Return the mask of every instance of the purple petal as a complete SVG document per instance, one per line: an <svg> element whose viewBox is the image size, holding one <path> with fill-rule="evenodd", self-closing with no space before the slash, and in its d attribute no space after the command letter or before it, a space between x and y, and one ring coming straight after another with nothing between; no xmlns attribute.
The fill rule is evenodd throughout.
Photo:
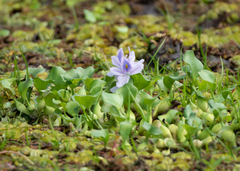
<svg viewBox="0 0 240 171"><path fill-rule="evenodd" d="M143 64L144 60L143 59L139 61L134 63L132 66L131 71L129 73L130 75L134 75L138 73L142 73L141 72L143 69L144 65Z"/></svg>
<svg viewBox="0 0 240 171"><path fill-rule="evenodd" d="M135 55L134 51L131 51L129 54L129 62L132 63L135 61Z"/></svg>
<svg viewBox="0 0 240 171"><path fill-rule="evenodd" d="M117 76L122 75L126 74L125 73L121 68L113 67L111 69L110 67L110 72Z"/></svg>
<svg viewBox="0 0 240 171"><path fill-rule="evenodd" d="M117 56L112 56L111 59L112 57L112 62L114 66L120 67L120 63L121 64Z"/></svg>
<svg viewBox="0 0 240 171"><path fill-rule="evenodd" d="M111 71L106 74L106 75L110 77L114 76L114 75Z"/></svg>
<svg viewBox="0 0 240 171"><path fill-rule="evenodd" d="M113 86L110 90L113 94L118 88L116 85L114 88Z"/></svg>
<svg viewBox="0 0 240 171"><path fill-rule="evenodd" d="M122 48L120 48L117 53L117 56L120 62L121 62L122 58L124 57L124 53Z"/></svg>
<svg viewBox="0 0 240 171"><path fill-rule="evenodd" d="M130 76L128 75L121 75L123 76L119 76L117 77L117 81L116 85L119 89L121 87L127 83L128 83L128 82L130 78Z"/></svg>

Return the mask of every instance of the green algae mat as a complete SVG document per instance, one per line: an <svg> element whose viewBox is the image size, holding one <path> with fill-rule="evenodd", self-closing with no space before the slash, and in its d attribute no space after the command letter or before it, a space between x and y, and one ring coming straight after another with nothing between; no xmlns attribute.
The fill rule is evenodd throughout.
<svg viewBox="0 0 240 171"><path fill-rule="evenodd" d="M240 0L153 0L118 0L112 1L90 0L0 0L0 148L0 170L6 171L11 170L77 170L81 171L104 170L108 171L143 170L235 170L240 170L240 103L240 68Z"/></svg>

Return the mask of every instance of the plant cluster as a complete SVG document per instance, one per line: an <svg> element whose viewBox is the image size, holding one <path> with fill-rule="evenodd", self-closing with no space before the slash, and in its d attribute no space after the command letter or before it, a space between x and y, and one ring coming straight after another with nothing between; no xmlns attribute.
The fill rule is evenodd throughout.
<svg viewBox="0 0 240 171"><path fill-rule="evenodd" d="M177 72L163 76L157 75L144 75L140 73L143 68L142 61L135 62L135 56L133 51L131 51L128 59L124 57L122 49L120 49L117 56L112 57L113 64L117 67L111 68L109 73L102 79L91 78L96 71L91 67L84 69L80 67L66 71L59 67L53 67L45 77L41 79L41 74L46 70L42 68L29 68L25 59L26 70L19 71L16 60L14 72L8 78L0 77L1 98L1 121L5 123L18 121L36 124L47 118L50 128L61 125L70 126L78 134L88 135L103 141L106 147L111 136L117 134L121 135L122 144L121 147L125 150L133 150L138 151L147 148L150 141L154 144L154 151L162 149L171 149L171 148L183 150L186 148L192 151L199 160L201 157L199 148L208 148L209 144L221 143L233 157L236 145L236 138L235 131L240 129L239 118L239 105L237 100L239 96L239 85L232 86L224 85L224 80L229 78L226 76L213 74L212 72L204 68L203 64L197 59L192 51L186 51L182 58L181 67ZM134 136L141 136L142 138L133 141ZM175 108L170 109L174 102L178 102ZM1 130L1 135L5 132ZM113 93L110 91L114 89Z"/></svg>

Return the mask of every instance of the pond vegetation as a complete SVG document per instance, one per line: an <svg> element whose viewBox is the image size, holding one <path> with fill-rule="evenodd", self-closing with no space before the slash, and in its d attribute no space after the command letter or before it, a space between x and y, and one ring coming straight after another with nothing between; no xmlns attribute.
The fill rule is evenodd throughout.
<svg viewBox="0 0 240 171"><path fill-rule="evenodd" d="M87 0L0 0L0 80L0 170L78 170L82 171L103 170L239 170L240 120L240 87L239 83L240 47L240 0L221 1L217 0L198 0L188 1L167 0L159 1L129 0L103 1Z"/></svg>

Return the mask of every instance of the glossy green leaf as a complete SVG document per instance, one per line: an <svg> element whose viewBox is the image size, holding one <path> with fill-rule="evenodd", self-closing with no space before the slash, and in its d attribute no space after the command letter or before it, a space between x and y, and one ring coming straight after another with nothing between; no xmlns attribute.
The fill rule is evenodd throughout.
<svg viewBox="0 0 240 171"><path fill-rule="evenodd" d="M46 80L44 80L38 77L37 77L33 80L34 82L34 84L36 88L38 91L39 92L47 89L48 87L53 86L54 86L53 81L48 79Z"/></svg>
<svg viewBox="0 0 240 171"><path fill-rule="evenodd" d="M147 122L144 121L142 125L142 127L150 134L155 135L159 135L163 132L160 130L161 129L157 127L152 125Z"/></svg>
<svg viewBox="0 0 240 171"><path fill-rule="evenodd" d="M199 72L198 73L202 79L211 83L215 83L215 78L214 74L210 71L204 69Z"/></svg>
<svg viewBox="0 0 240 171"><path fill-rule="evenodd" d="M33 85L33 81L32 78L29 78L29 79L25 81L20 83L18 86L18 90L21 96L24 100L29 100L28 97L30 96L28 91L30 87L31 88L32 88L34 84Z"/></svg>
<svg viewBox="0 0 240 171"><path fill-rule="evenodd" d="M50 73L47 78L48 79L49 79L54 81L54 85L56 85L52 88L56 90L65 89L67 87L66 82L63 77L62 74L63 74L67 72L60 67L53 67L50 72Z"/></svg>
<svg viewBox="0 0 240 171"><path fill-rule="evenodd" d="M141 107L147 111L147 110L155 107L160 101L158 98L158 96L153 97L151 96L147 93L143 91L140 91L141 96L140 103Z"/></svg>
<svg viewBox="0 0 240 171"><path fill-rule="evenodd" d="M187 105L184 110L183 115L185 118L189 118L191 114L192 113L193 113L192 109L190 105Z"/></svg>
<svg viewBox="0 0 240 171"><path fill-rule="evenodd" d="M162 121L164 118L165 120L168 124L170 124L175 116L178 112L177 110L171 109L166 113L167 114L161 115L157 118L160 118L158 119Z"/></svg>
<svg viewBox="0 0 240 171"><path fill-rule="evenodd" d="M168 91L168 87L166 87L163 81L163 78L160 78L157 82L157 83L162 91L167 92Z"/></svg>
<svg viewBox="0 0 240 171"><path fill-rule="evenodd" d="M42 73L46 70L45 69L41 67L42 68L28 68L29 74L33 76L34 79L36 77L38 73Z"/></svg>
<svg viewBox="0 0 240 171"><path fill-rule="evenodd" d="M105 146L106 146L110 136L109 137L109 133L108 130L104 129L100 130L92 130L91 133L92 136L97 138L101 138L104 142Z"/></svg>
<svg viewBox="0 0 240 171"><path fill-rule="evenodd" d="M64 89L62 89L58 91L58 95L62 98L63 101L68 102L70 100L71 94L69 93L70 92Z"/></svg>
<svg viewBox="0 0 240 171"><path fill-rule="evenodd" d="M76 94L73 96L73 100L77 102L80 106L80 107L90 109L92 105L98 101L98 97L100 93L97 94L93 95L80 95Z"/></svg>
<svg viewBox="0 0 240 171"><path fill-rule="evenodd" d="M91 94L95 94L101 91L102 91L103 88L106 83L104 80L101 80L97 79L93 81L92 82L90 86L90 92Z"/></svg>
<svg viewBox="0 0 240 171"><path fill-rule="evenodd" d="M151 81L146 79L143 75L139 73L139 74L132 75L131 77L132 77L134 81L133 82L134 86L135 86L139 89L137 90L142 90L143 89L149 85Z"/></svg>
<svg viewBox="0 0 240 171"><path fill-rule="evenodd" d="M120 127L119 132L123 139L123 140L127 140L128 139L130 134L132 131L132 124L131 123L127 121L124 121L120 123Z"/></svg>
<svg viewBox="0 0 240 171"><path fill-rule="evenodd" d="M185 124L183 126L186 130L187 131L187 135L185 135L188 139L194 135L196 134L199 129L200 128L192 126Z"/></svg>
<svg viewBox="0 0 240 171"><path fill-rule="evenodd" d="M14 100L17 110L21 112L22 113L29 115L31 115L31 114L24 104L23 104L17 100Z"/></svg>
<svg viewBox="0 0 240 171"><path fill-rule="evenodd" d="M188 125L196 127L202 128L202 120L196 116L196 113L191 113L187 121Z"/></svg>
<svg viewBox="0 0 240 171"><path fill-rule="evenodd" d="M67 113L74 117L77 116L80 110L80 108L77 102L73 101L69 101L66 105L65 107L67 108Z"/></svg>
<svg viewBox="0 0 240 171"><path fill-rule="evenodd" d="M110 113L110 115L115 117L119 122L124 121L126 120L126 116L122 115L117 107L114 106L109 104L104 103L102 106L102 108L101 108L103 112L108 113Z"/></svg>
<svg viewBox="0 0 240 171"><path fill-rule="evenodd" d="M102 94L102 98L103 102L114 106L118 109L119 109L121 108L123 104L123 100L124 100L122 95L121 94L117 94L107 93L103 91Z"/></svg>
<svg viewBox="0 0 240 171"><path fill-rule="evenodd" d="M86 78L85 82L86 90L88 91L93 95L101 91L104 86L106 83L104 80L90 78Z"/></svg>
<svg viewBox="0 0 240 171"><path fill-rule="evenodd" d="M203 70L203 65L195 56L193 51L191 50L187 50L189 51L186 51L183 57L184 62L185 62L190 65L191 69L191 75L193 79L196 79L198 76L198 72L202 70Z"/></svg>
<svg viewBox="0 0 240 171"><path fill-rule="evenodd" d="M169 89L171 89L172 86L175 81L176 80L172 79L170 76L166 76L163 78L163 82L166 88L167 87Z"/></svg>

